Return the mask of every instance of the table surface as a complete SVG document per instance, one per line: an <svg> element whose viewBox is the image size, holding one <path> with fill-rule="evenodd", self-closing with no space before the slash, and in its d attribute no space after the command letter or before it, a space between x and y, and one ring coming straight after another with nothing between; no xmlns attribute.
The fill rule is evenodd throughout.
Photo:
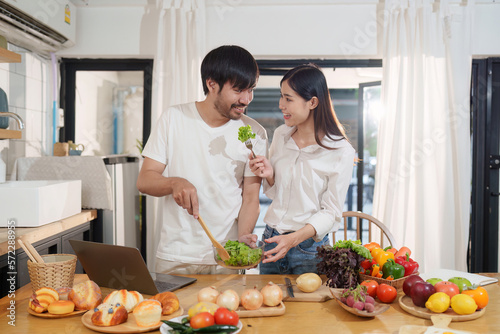
<svg viewBox="0 0 500 334"><path fill-rule="evenodd" d="M318 333L322 332L331 333L398 333L402 325L433 326L430 320L419 318L409 314L402 309L397 301L402 293L401 291L396 301L391 304L389 310L373 318L366 318L358 317L349 313L340 307L335 300L329 300L325 302L285 302L286 311L284 315L272 317L248 318L242 318L243 329L240 333ZM33 316L27 312L29 298L32 293L30 283L15 292L15 328L8 324L10 312L7 308L13 299L6 296L0 300L0 333L69 333L73 334L88 333L96 333L84 327L79 316L56 319L46 319ZM284 283L284 277L290 277L293 283L297 275L188 275L198 279L195 283L175 291L186 314L189 307L197 302L197 293L202 287L213 286L223 291L228 288L233 288L237 291L241 291L246 288L261 288L270 281L279 284ZM489 303L483 316L474 320L462 322L453 322L448 326L452 329L480 333L491 333L500 332L500 319L498 311L500 307L500 283L484 286L489 295ZM76 275L75 284L87 279L86 275ZM500 278L500 273L482 275ZM103 288L103 295L107 295L111 290ZM159 333L158 330L151 333Z"/></svg>

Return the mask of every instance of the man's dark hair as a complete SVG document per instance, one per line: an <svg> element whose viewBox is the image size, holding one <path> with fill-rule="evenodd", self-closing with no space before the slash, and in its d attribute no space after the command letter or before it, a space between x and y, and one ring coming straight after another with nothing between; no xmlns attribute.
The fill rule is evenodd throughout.
<svg viewBox="0 0 500 334"><path fill-rule="evenodd" d="M224 45L209 52L205 57L201 65L201 72L204 94L208 95L208 88L206 84L207 79L213 79L219 86L220 90L228 80L235 88L242 89L247 89L255 85L259 75L258 65L252 55L246 49L233 45Z"/></svg>

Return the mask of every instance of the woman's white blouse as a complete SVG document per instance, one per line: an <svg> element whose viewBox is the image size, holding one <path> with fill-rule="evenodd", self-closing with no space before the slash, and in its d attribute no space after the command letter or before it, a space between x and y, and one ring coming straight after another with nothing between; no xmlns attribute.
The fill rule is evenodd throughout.
<svg viewBox="0 0 500 334"><path fill-rule="evenodd" d="M349 185L351 180L355 156L355 151L348 141L344 139L335 141L325 136L321 142L326 146L335 148L331 151L316 144L300 149L291 136L296 128L283 125L275 130L269 153L271 163L275 173L275 184L271 187L264 179L264 193L273 200L264 218L264 222L281 233L296 231L310 223L316 230L315 241L321 241L327 233L338 230L341 222L343 207Z"/></svg>

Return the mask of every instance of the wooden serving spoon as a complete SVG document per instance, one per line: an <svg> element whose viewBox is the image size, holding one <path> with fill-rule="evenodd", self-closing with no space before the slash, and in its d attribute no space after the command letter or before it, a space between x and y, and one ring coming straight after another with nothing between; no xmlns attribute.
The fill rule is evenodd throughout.
<svg viewBox="0 0 500 334"><path fill-rule="evenodd" d="M230 258L230 256L228 253L220 243L215 239L205 223L201 217L202 216L198 216L198 220L204 230L209 238L216 249L218 254L224 262Z"/></svg>

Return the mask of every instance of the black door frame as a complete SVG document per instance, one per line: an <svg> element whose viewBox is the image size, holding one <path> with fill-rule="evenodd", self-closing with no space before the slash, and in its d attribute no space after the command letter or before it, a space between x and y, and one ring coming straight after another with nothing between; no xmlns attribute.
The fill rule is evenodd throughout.
<svg viewBox="0 0 500 334"><path fill-rule="evenodd" d="M84 59L62 58L60 66L61 79L60 98L60 106L64 111L64 127L60 129L59 138L59 142L75 141L75 106L76 74L77 71L142 71L144 91L143 96L143 144L147 143L151 130L153 71L153 59ZM141 219L142 223L140 241L141 239L141 253L145 261L147 260L146 251L147 219L146 196L141 195L141 202L142 210ZM102 229L102 219L100 219L100 229Z"/></svg>
<svg viewBox="0 0 500 334"><path fill-rule="evenodd" d="M472 208L470 230L470 246L468 254L469 272L498 272L499 228L498 188L499 180L499 169L490 155L500 153L500 133L499 129L500 121L500 58L489 58L487 59L474 59L472 65L471 90L471 110L473 151L472 162L472 191L471 198Z"/></svg>

